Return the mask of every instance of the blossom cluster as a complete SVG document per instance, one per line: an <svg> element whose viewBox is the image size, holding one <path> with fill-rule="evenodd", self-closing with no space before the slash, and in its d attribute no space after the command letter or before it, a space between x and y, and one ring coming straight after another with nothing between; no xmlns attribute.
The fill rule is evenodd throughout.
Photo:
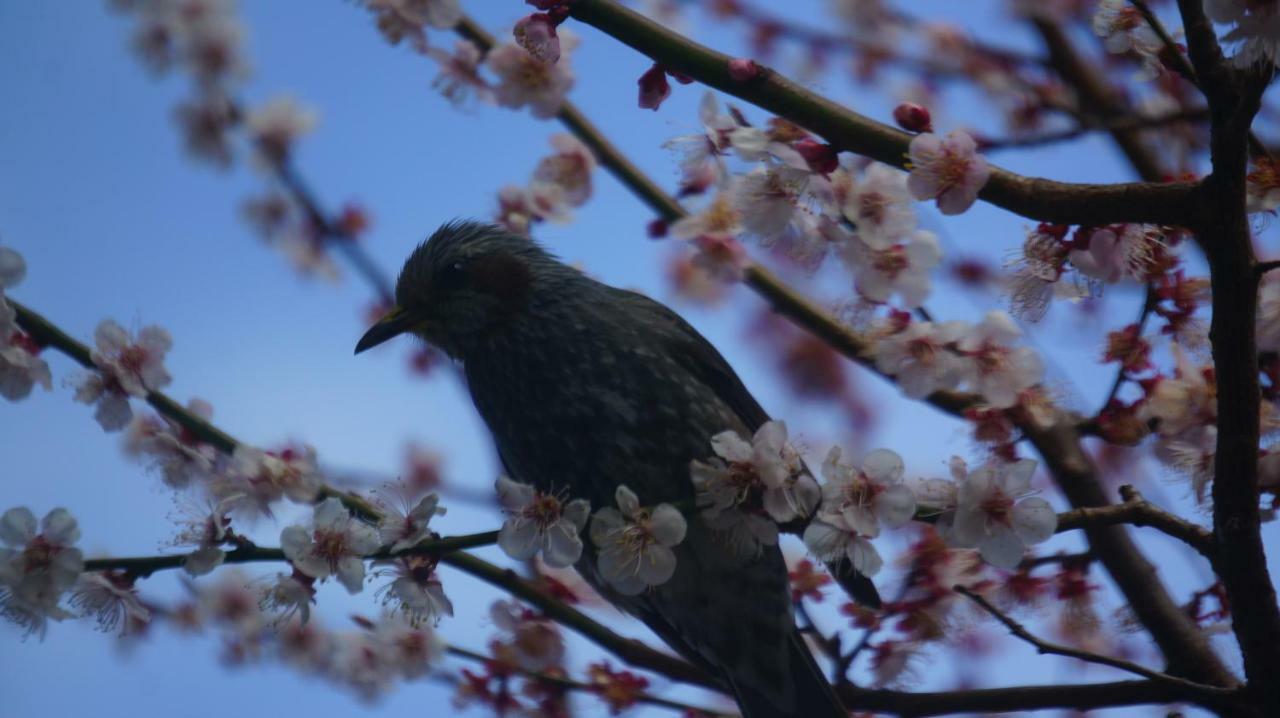
<svg viewBox="0 0 1280 718"><path fill-rule="evenodd" d="M276 602L283 592L277 585L262 586L260 581L232 569L216 579L191 585L192 599L167 609L162 616L173 629L186 634L206 630L216 631L222 638L224 664L231 666L253 666L272 659L301 673L349 690L362 700L373 701L385 695L399 682L420 679L439 667L446 651L444 641L430 625L414 624L398 612L386 612L373 619L354 615L356 630L335 630L316 620L302 620L304 615L280 615Z"/></svg>
<svg viewBox="0 0 1280 718"><path fill-rule="evenodd" d="M0 247L0 395L11 401L18 401L28 396L37 384L51 390L52 382L49 366L40 356L42 348L16 324L16 311L5 298L5 292L21 283L26 273L26 262L20 253L7 247Z"/></svg>
<svg viewBox="0 0 1280 718"><path fill-rule="evenodd" d="M499 205L495 221L515 233L528 234L532 223L543 221L565 222L570 219L570 211L585 204L590 198L593 188L592 175L598 163L590 149L574 136L566 133L558 133L549 138L554 153L540 160L526 186L508 185L501 189L498 196Z"/></svg>
<svg viewBox="0 0 1280 718"><path fill-rule="evenodd" d="M701 132L674 138L665 145L679 154L682 196L711 195L701 210L672 224L670 234L691 242L699 251L699 264L712 273L733 280L747 262L738 243L742 237L755 238L763 246L780 252L801 267L814 270L831 254L839 256L852 276L854 289L864 302L877 306L895 300L905 310L920 307L931 292L930 272L943 259L939 243L933 233L918 228L913 201L935 199L940 212L951 215L969 209L990 172L971 137L957 130L942 138L925 132L912 140L909 174L875 162L860 169L841 161L836 150L790 122L775 117L763 128L750 125L739 111L721 112L714 95L707 92L700 105ZM733 156L751 168L735 175L729 167L728 159Z"/></svg>
<svg viewBox="0 0 1280 718"><path fill-rule="evenodd" d="M784 423L771 420L748 441L731 430L712 439L713 459L692 462L691 474L703 520L714 529L722 531L730 543L752 551L777 542L778 524L808 518L803 540L814 555L825 561L847 559L856 570L869 576L878 572L884 563L872 542L884 528L900 528L917 516L934 524L949 546L976 549L991 564L1008 570L1019 563L1027 546L1047 540L1056 531L1057 517L1045 500L1032 494L1031 480L1036 464L1030 460L1007 462L996 458L971 471L959 457L951 461L952 480L926 479L909 486L903 481L904 465L900 455L882 448L868 453L856 466L843 462L840 447L833 447L823 462L821 487L807 472L795 449L788 442Z"/></svg>

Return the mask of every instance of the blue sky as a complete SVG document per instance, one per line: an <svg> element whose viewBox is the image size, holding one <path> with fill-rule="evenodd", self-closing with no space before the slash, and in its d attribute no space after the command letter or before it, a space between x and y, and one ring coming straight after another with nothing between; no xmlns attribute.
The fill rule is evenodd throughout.
<svg viewBox="0 0 1280 718"><path fill-rule="evenodd" d="M0 3L0 85L6 88L6 110L0 114L0 242L22 251L30 267L26 282L11 293L85 341L108 316L134 329L155 322L173 333L171 396L211 400L216 423L244 441L267 446L295 438L315 445L326 465L394 476L409 439L447 451L449 480L485 491L498 470L483 429L460 386L444 372L425 382L403 370L407 344L355 359L351 354L371 292L353 276L336 285L298 279L239 219L239 203L264 183L246 162L226 173L195 165L185 155L170 116L186 82L149 78L126 48L130 25L99 2ZM364 12L350 2L241 2L253 72L245 93L251 102L288 92L320 112L320 124L300 145L297 164L329 207L358 199L374 216L366 246L389 274L430 230L449 218L490 216L500 185L525 181L558 126L494 107L461 114L432 92L430 63L382 42ZM0 689L8 716L131 715L177 711L189 716L262 716L330 710L354 711L355 699L271 664L229 671L219 665L216 640L160 634L127 652L85 624L54 625L45 641L20 643L14 630L0 627ZM118 436L104 434L62 382L77 372L71 362L51 356L56 388L17 404L0 403L0 454L6 458L0 508L24 504L39 513L65 505L80 519L87 554L150 554L171 536L171 500L157 479L122 455ZM673 97L656 113L635 109L635 80L649 62L589 28L574 26L584 41L574 60L579 78L572 96L649 173L671 188L676 165L659 144L694 128L700 89L676 85ZM649 212L602 172L595 197L570 224L539 227L538 238L603 280L671 300L661 269L672 248L643 236ZM816 447L850 439L838 413L795 401L773 375L770 356L747 337L744 325L759 301L738 289L731 304L711 310L675 303L725 353L766 407ZM940 475L950 454L972 454L965 427L932 411L899 401L893 388L858 377L880 421L862 445L894 448L906 457L911 475ZM1052 374L1084 408L1096 404L1112 375L1090 367L1101 340L1059 309L1032 337L1054 366L1087 369ZM1051 151L997 157L1012 170L1070 180L1127 179L1124 166L1104 141L1094 139ZM922 207L923 223L943 234L946 249L1000 258L1020 242L1022 221L982 206L945 223ZM459 611L443 630L461 645L479 649L490 629L484 612L494 592L446 572L446 586ZM1079 667L1011 644L988 681L1078 679ZM999 41L1032 48L1029 38L1001 23L1000 3L959 3L917 2L917 14L962 19L969 28L1000 28ZM448 705L448 689L429 681L401 688L367 712L384 716L424 715L424 707ZM893 102L833 74L811 84L868 114L884 119ZM351 600L329 587L321 593L320 615L335 625L353 611L373 612L369 593ZM496 34L526 11L523 2L464 2ZM493 513L459 504L438 525L447 534L495 527ZM952 318L976 318L996 303L941 289L936 302ZM973 98L959 93L946 118L980 123L991 118ZM743 51L736 32L696 23L701 39L726 51ZM1176 559L1160 564L1172 582L1200 586L1204 570ZM1140 297L1123 290L1108 298L1104 314L1128 323ZM923 671L926 685L944 685L956 668L939 660ZM182 590L170 576L143 584L151 595L174 597ZM1180 503L1183 487L1157 482L1148 492ZM1143 537L1157 555L1169 556L1162 538ZM793 4L798 17L822 4L810 0ZM574 640L575 665L592 654ZM264 542L279 529L263 526Z"/></svg>

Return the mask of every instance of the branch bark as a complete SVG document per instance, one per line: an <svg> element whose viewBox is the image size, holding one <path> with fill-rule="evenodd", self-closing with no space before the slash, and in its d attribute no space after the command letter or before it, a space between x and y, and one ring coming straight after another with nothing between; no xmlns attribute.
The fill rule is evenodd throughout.
<svg viewBox="0 0 1280 718"><path fill-rule="evenodd" d="M758 77L743 83L732 78L727 67L731 58L684 37L619 4L605 0L579 0L570 5L571 16L602 31L664 66L793 121L822 137L838 149L852 152L898 167L904 167L911 135L866 117L806 89L770 69L762 67ZM1037 221L1072 224L1148 223L1183 226L1190 213L1187 204L1199 193L1196 183L1130 183L1105 185L1064 183L1019 175L993 166L991 177L979 197L998 206Z"/></svg>

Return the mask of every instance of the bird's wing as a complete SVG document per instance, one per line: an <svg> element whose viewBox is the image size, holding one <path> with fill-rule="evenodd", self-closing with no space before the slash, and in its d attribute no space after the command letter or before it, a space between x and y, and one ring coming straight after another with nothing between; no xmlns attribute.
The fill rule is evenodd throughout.
<svg viewBox="0 0 1280 718"><path fill-rule="evenodd" d="M667 346L661 347L688 371L713 390L716 396L726 403L752 434L771 418L752 395L725 359L713 345L686 321L668 307L639 293L617 289L623 300L631 304L633 308L648 315Z"/></svg>
<svg viewBox="0 0 1280 718"><path fill-rule="evenodd" d="M639 293L622 290L616 290L636 309L650 315L655 326L659 327L659 335L668 342L664 349L692 374L700 379L728 404L750 432L754 432L771 419L717 349L692 326L668 307ZM881 600L873 581L854 570L846 558L827 565L838 582L859 603L874 608L880 608Z"/></svg>

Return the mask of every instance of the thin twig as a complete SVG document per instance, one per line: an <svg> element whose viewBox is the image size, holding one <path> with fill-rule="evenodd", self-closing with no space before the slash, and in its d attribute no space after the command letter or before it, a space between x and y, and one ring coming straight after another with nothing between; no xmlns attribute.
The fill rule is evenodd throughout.
<svg viewBox="0 0 1280 718"><path fill-rule="evenodd" d="M728 718L734 714L688 704L668 699L645 692L635 694L635 702L663 707L693 715L718 716ZM511 670L533 680L557 686L565 689L597 694L599 688L591 683L539 672L526 670L516 665L503 664ZM482 653L450 644L445 647L447 654L486 664L496 659Z"/></svg>
<svg viewBox="0 0 1280 718"><path fill-rule="evenodd" d="M414 546L394 551L383 550L361 557L365 560L384 561L409 556L431 556L494 544L497 539L497 530L473 534L427 539ZM85 560L84 565L85 571L123 571L136 578L146 578L158 571L180 568L184 565L187 558L185 554L137 557L108 557ZM228 564L281 561L288 560L281 548L246 545L225 552L223 563Z"/></svg>
<svg viewBox="0 0 1280 718"><path fill-rule="evenodd" d="M1032 645L1041 654L1059 655L1118 669L1155 681L1178 687L1183 690L1213 696L1228 696L1236 693L1234 689L1205 685L1149 669L1136 663L1046 641L1034 635L1020 623L1002 612L984 597L964 586L957 584L952 589L965 596L1002 624L1016 637Z"/></svg>

